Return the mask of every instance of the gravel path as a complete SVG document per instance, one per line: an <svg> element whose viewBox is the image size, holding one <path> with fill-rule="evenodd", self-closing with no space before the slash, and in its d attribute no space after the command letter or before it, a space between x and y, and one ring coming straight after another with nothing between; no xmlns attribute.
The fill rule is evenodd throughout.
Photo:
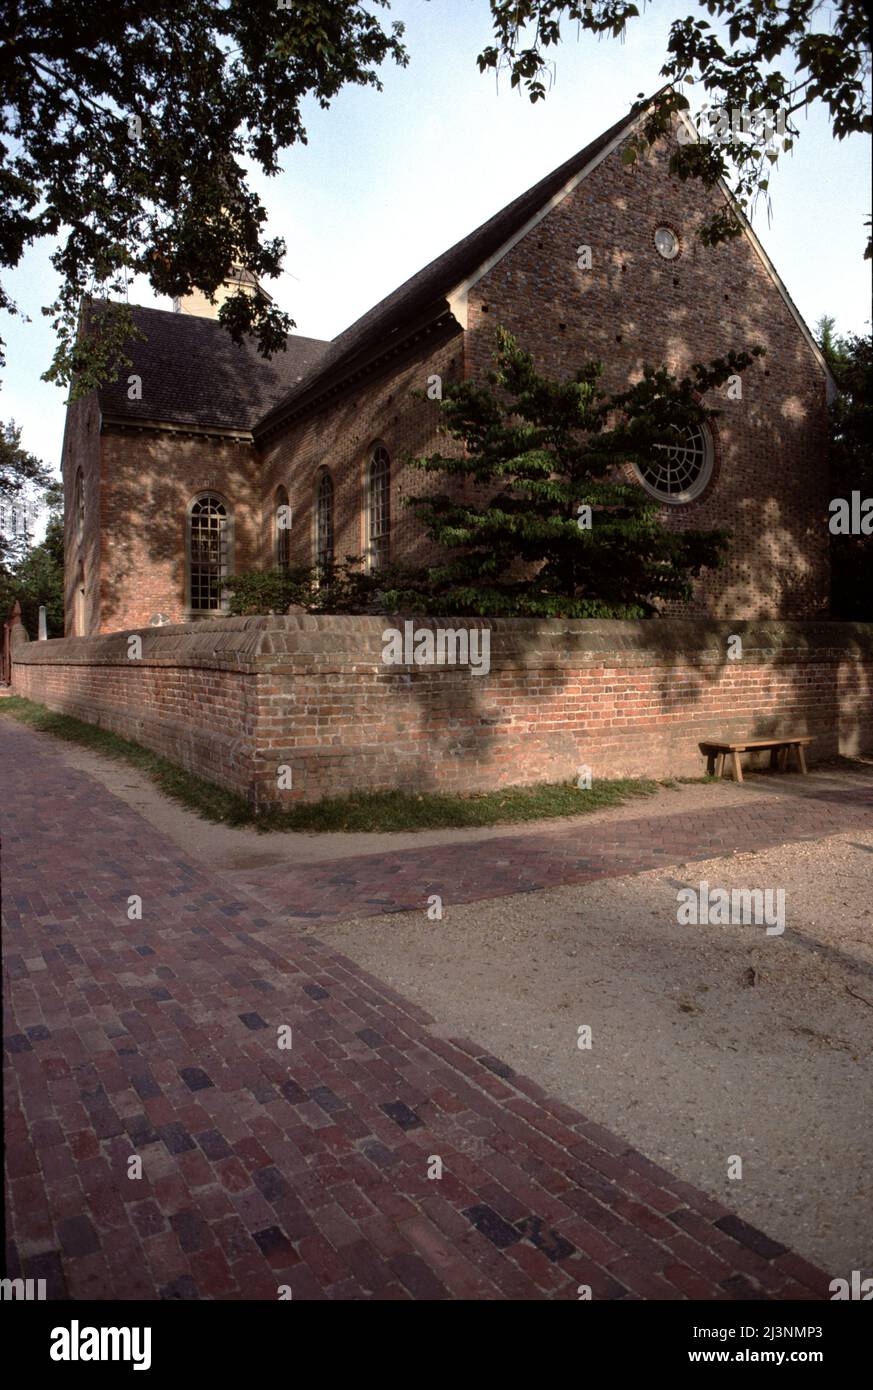
<svg viewBox="0 0 873 1390"><path fill-rule="evenodd" d="M424 911L318 926L316 933L434 1014L445 1034L474 1034L512 1065L668 1167L839 1276L860 1268L873 1275L873 1165L870 1142L873 1107L873 834L866 831L688 866L448 908L442 922L429 921ZM756 926L680 926L676 920L678 887L702 882L728 887L785 887L786 931L772 937ZM577 1027L592 1026L592 1050L577 1049ZM742 1157L742 1179L727 1179L729 1156Z"/></svg>

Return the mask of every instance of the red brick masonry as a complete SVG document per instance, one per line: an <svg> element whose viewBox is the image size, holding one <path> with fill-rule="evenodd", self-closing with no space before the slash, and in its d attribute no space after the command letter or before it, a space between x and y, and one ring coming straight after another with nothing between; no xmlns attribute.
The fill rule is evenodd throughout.
<svg viewBox="0 0 873 1390"><path fill-rule="evenodd" d="M629 622L502 620L480 624L490 632L490 672L474 676L469 667L385 665L383 633L402 619L286 616L211 620L204 623L140 629L142 657L130 660L128 632L16 644L13 656L14 691L126 735L260 804L341 794L354 789L409 787L465 791L576 778L580 765L591 767L592 777L698 775L706 770L697 744L708 737L812 734L811 761L840 752L850 755L873 748L873 624L660 620ZM742 638L742 659L729 658L733 636ZM444 619L443 627L477 626L466 620ZM423 618L415 626L438 629L437 620Z"/></svg>
<svg viewBox="0 0 873 1390"><path fill-rule="evenodd" d="M4 1044L9 1277L46 1278L49 1298L275 1299L284 1285L299 1299L577 1299L584 1284L596 1299L803 1299L828 1296L828 1276L488 1055L471 1042L434 1037L426 1014L317 940L302 936L219 875L208 873L102 786L66 764L48 740L3 722L0 733L4 772ZM293 1028L292 1050L277 1049L277 1026ZM142 920L126 916L131 893L142 897ZM428 1180L428 1160L442 1158L443 1178ZM143 1177L127 1176L134 1155L143 1158Z"/></svg>

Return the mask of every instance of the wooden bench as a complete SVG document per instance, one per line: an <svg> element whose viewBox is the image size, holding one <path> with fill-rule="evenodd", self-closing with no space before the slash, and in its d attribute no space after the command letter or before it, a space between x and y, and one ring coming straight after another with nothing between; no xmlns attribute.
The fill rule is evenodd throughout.
<svg viewBox="0 0 873 1390"><path fill-rule="evenodd" d="M707 774L722 777L726 758L730 756L735 781L742 783L744 779L739 756L740 752L763 749L770 749L770 766L783 772L787 770L790 750L795 749L800 770L805 776L808 772L805 754L805 746L813 741L812 736L802 736L779 737L739 741L717 741L711 740L699 743L700 750L707 755Z"/></svg>

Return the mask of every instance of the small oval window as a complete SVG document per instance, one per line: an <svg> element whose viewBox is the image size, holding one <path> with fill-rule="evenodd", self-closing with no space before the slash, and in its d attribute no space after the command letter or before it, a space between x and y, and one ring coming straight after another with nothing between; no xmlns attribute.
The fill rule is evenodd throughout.
<svg viewBox="0 0 873 1390"><path fill-rule="evenodd" d="M664 226L657 228L654 234L654 240L657 251L664 259L671 260L676 258L679 253L679 238L671 228Z"/></svg>

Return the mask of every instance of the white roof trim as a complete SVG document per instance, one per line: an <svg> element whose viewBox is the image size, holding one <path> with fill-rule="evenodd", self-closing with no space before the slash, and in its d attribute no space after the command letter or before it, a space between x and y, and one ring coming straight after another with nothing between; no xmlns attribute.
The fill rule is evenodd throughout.
<svg viewBox="0 0 873 1390"><path fill-rule="evenodd" d="M608 145L562 187L557 193L470 276L458 284L447 297L453 315L462 328L467 329L468 291L481 279L520 241L538 224L626 139L631 130L640 123L645 115L645 110L626 124ZM834 377L820 349L745 215L724 180L720 179L717 186L739 217L744 233L785 303L807 344L825 375L827 402L831 402L839 392ZM696 127L684 111L679 113L679 118L698 142L699 136Z"/></svg>
<svg viewBox="0 0 873 1390"><path fill-rule="evenodd" d="M459 284L447 297L450 304L458 300L464 315L464 327L466 327L466 298L469 290L495 266L501 259L558 205L601 163L624 141L631 130L640 123L646 113L643 109L634 119L629 119L616 136L579 172L575 175L515 233L470 276Z"/></svg>

